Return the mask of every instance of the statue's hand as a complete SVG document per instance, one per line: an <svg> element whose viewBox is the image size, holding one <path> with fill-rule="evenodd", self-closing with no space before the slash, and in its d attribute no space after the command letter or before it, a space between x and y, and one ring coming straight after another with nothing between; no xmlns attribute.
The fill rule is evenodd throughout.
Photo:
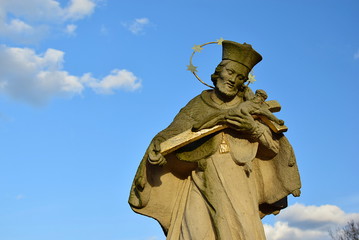
<svg viewBox="0 0 359 240"><path fill-rule="evenodd" d="M160 141L159 141L156 139L154 139L150 145L150 146L148 150L148 162L152 164L153 165L157 165L162 166L166 164L167 162L165 158L160 152L161 150L160 145Z"/></svg>
<svg viewBox="0 0 359 240"><path fill-rule="evenodd" d="M236 109L230 109L225 117L226 121L231 128L235 130L248 133L252 133L256 131L257 126L258 126L254 119L250 114L246 114L241 111L236 111Z"/></svg>

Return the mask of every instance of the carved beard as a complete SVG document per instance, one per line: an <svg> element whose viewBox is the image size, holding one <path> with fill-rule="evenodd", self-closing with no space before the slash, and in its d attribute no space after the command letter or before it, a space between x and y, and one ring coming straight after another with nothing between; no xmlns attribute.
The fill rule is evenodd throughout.
<svg viewBox="0 0 359 240"><path fill-rule="evenodd" d="M236 96L240 89L233 89L229 88L226 84L227 84L225 80L224 80L219 77L218 76L217 81L216 88L220 94L226 97L227 98L232 98Z"/></svg>

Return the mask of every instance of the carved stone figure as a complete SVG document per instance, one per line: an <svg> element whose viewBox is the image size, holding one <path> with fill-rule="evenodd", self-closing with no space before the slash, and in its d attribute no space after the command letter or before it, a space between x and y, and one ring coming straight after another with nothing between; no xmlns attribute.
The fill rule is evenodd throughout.
<svg viewBox="0 0 359 240"><path fill-rule="evenodd" d="M169 126L154 137L141 162L132 185L129 202L135 212L154 218L160 223L168 240L264 240L265 236L261 220L265 215L276 214L287 205L287 195L292 194L299 197L301 184L293 150L283 133L272 131L262 119L266 117L280 124L284 124L263 108L266 93L258 90L256 96L245 83L251 70L262 58L248 43L241 44L230 41L223 41L223 53L222 60L212 76L215 90L206 90L191 100L177 115ZM168 142L176 142L176 147L169 151L163 149ZM180 138L189 134L198 136L189 141Z"/></svg>
<svg viewBox="0 0 359 240"><path fill-rule="evenodd" d="M242 114L253 115L261 115L266 117L270 120L280 125L284 125L284 121L279 119L273 114L270 111L264 102L267 98L267 94L264 90L258 89L260 90L256 90L254 98L248 101L246 101L240 104L238 110L242 112Z"/></svg>

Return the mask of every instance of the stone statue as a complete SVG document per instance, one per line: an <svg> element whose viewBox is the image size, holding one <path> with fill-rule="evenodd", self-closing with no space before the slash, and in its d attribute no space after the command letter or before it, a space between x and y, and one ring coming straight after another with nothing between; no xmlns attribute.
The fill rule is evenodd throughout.
<svg viewBox="0 0 359 240"><path fill-rule="evenodd" d="M267 95L263 90L258 90L255 96L245 83L251 70L262 58L248 43L241 44L230 41L222 41L223 51L222 60L212 75L215 90L206 90L191 100L177 115L169 126L154 137L141 162L132 185L129 201L131 208L136 212L156 219L160 224L168 240L260 240L265 239L261 218L269 214L278 214L280 210L286 207L288 194L299 196L301 185L293 149L283 133L272 131L262 119L266 117L282 126L284 121L278 119L263 106ZM174 141L185 142L168 152L163 149L166 143ZM180 138L184 133L197 134L195 140L187 141ZM217 129L203 134L208 129Z"/></svg>

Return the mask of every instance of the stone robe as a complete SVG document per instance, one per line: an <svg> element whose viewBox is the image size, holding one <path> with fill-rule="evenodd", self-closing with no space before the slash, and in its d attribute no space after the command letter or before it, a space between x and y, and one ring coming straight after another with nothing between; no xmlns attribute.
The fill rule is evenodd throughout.
<svg viewBox="0 0 359 240"><path fill-rule="evenodd" d="M261 218L268 214L275 213L287 206L287 196L294 191L299 190L301 186L294 154L291 146L283 134L273 134L268 127L257 121L259 131L251 135L246 135L229 128L205 137L178 150L166 156L167 164L161 167L147 163L148 154L147 151L137 171L131 190L129 202L135 212L154 218L160 223L168 240L258 240L265 239ZM205 91L198 96L191 100L178 114L173 121L167 128L156 135L155 139L163 141L190 129L197 123L226 109L234 107L216 103L210 96L212 91Z"/></svg>

